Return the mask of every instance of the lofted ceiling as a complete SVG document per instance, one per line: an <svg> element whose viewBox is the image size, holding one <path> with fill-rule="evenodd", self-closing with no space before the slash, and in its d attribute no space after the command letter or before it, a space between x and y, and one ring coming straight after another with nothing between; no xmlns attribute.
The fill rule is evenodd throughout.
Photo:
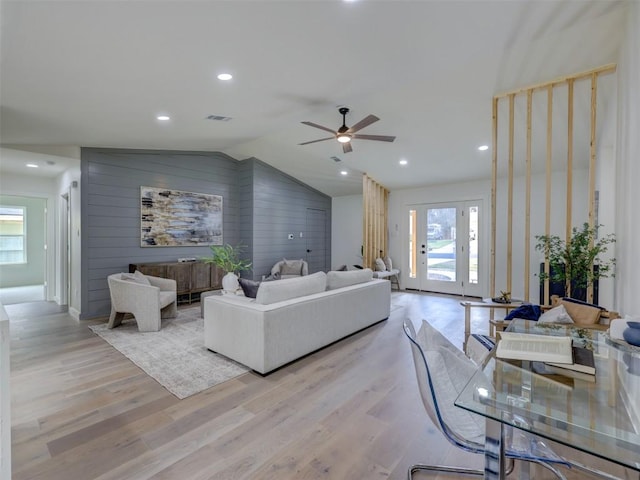
<svg viewBox="0 0 640 480"><path fill-rule="evenodd" d="M0 141L3 145L0 172L22 161L11 153L29 146L75 146L224 152L239 160L255 157L332 196L361 193L361 171L392 189L483 179L490 176L491 150L480 152L477 147L491 142L491 100L494 94L616 62L628 1L577 0L441 1L365 0L349 1L280 0L188 1L49 1L1 0ZM297 144L328 136L327 132L300 123L305 120L336 129L342 124L338 106L348 106L347 126L372 113L381 119L358 133L397 136L395 143L353 140L353 152L344 154L338 141L330 140L303 146ZM607 112L615 102L615 81L607 82L601 93ZM232 81L220 82L215 76L223 71L234 74ZM611 142L611 129L602 129L603 141ZM232 117L227 121L206 120L209 115ZM168 123L156 120L157 114L171 115Z"/></svg>

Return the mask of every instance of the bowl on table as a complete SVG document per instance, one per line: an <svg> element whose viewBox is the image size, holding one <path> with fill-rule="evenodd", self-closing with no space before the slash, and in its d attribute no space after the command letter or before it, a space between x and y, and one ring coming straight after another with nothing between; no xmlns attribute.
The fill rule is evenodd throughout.
<svg viewBox="0 0 640 480"><path fill-rule="evenodd" d="M640 322L630 321L632 322L627 322L627 328L623 332L623 337L626 342L632 345L636 346L640 346Z"/></svg>

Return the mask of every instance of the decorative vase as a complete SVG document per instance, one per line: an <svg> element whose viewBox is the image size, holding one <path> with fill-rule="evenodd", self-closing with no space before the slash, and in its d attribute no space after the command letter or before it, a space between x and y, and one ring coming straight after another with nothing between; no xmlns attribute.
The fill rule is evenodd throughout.
<svg viewBox="0 0 640 480"><path fill-rule="evenodd" d="M628 326L623 332L623 337L626 342L632 345L636 346L640 346L640 322L628 322Z"/></svg>
<svg viewBox="0 0 640 480"><path fill-rule="evenodd" d="M238 276L233 272L229 272L222 278L222 287L224 293L229 293L234 294L240 287L238 280Z"/></svg>

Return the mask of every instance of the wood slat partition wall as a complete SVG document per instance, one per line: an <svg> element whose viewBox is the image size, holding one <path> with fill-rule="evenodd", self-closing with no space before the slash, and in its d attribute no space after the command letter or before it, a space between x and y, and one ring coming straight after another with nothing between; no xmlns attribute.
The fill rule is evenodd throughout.
<svg viewBox="0 0 640 480"><path fill-rule="evenodd" d="M553 140L552 135L554 104L553 90L557 87L567 87L567 116L566 120L567 142L566 162L565 221L564 227L566 239L570 240L573 223L574 141L574 91L575 83L584 80L591 80L590 113L588 208L588 222L591 227L595 225L596 181L596 151L597 87L598 76L615 72L616 64L609 64L588 71L561 77L551 81L520 88L494 96L492 103L492 136L493 144L492 165L491 232L490 293L493 298L498 290L512 291L514 261L523 261L522 269L525 301L529 301L531 276L530 265L532 238L531 227L531 214L532 170L534 159L531 154L532 142L532 99L535 91L546 90L547 100L546 131L546 155L542 157L545 161L545 183L544 235L551 235L552 150ZM526 95L526 151L524 180L526 190L525 194L524 211L517 212L523 216L524 246L523 255L515 259L513 254L514 204L514 135L515 121L514 106L516 97ZM498 150L498 112L501 99L508 101L507 162L506 226L502 231L506 232L506 242L504 256L505 277L506 285L496 286L497 250L497 208L499 159ZM544 283L544 303L549 304L549 280ZM587 293L589 299L594 298L591 287ZM549 273L549 265L545 262L544 271Z"/></svg>
<svg viewBox="0 0 640 480"><path fill-rule="evenodd" d="M388 197L389 191L383 186L367 175L363 173L363 267L375 270L375 259L379 257L384 257L388 252L388 247L387 243L388 239L387 231L388 219Z"/></svg>

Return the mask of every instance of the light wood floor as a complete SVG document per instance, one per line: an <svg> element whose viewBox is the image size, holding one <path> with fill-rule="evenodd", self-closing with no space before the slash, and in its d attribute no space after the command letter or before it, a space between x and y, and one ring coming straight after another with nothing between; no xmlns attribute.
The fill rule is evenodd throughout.
<svg viewBox="0 0 640 480"><path fill-rule="evenodd" d="M251 372L180 401L86 327L88 322L78 323L65 313L52 312L44 316L15 309L10 313L12 340L12 417L13 479L73 480L94 479L224 479L405 479L408 466L418 461L480 467L483 459L450 446L427 419L418 393L409 346L400 326L406 314L428 319L457 345L462 346L464 313L457 297L398 292L393 294L393 312L389 319L264 377ZM478 312L473 319L473 331L487 332L485 312ZM545 473L532 478L551 478Z"/></svg>

